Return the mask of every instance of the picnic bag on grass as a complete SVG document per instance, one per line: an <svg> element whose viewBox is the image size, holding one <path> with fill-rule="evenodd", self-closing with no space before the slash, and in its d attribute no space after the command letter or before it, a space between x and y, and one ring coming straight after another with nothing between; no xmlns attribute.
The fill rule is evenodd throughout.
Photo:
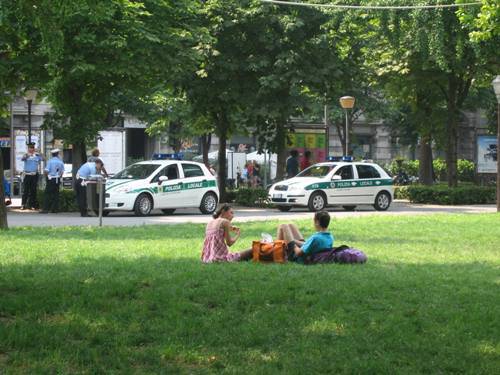
<svg viewBox="0 0 500 375"><path fill-rule="evenodd" d="M364 263L367 261L367 257L365 253L360 250L352 248L348 248L343 250L337 251L335 251L335 262L338 263L350 264L359 263Z"/></svg>
<svg viewBox="0 0 500 375"><path fill-rule="evenodd" d="M286 245L285 241L281 240L277 240L267 243L268 242L253 241L252 245L253 261L256 262L267 262L284 263L286 260Z"/></svg>
<svg viewBox="0 0 500 375"><path fill-rule="evenodd" d="M305 264L309 264L310 265L314 264L337 263L352 264L359 263L365 263L367 259L366 254L360 250L352 248L346 245L341 245L341 246L315 253L310 256L306 258Z"/></svg>

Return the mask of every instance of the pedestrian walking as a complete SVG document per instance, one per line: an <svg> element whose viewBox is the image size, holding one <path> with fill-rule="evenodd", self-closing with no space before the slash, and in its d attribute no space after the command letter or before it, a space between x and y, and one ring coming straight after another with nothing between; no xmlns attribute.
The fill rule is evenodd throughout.
<svg viewBox="0 0 500 375"><path fill-rule="evenodd" d="M84 217L88 216L87 207L87 194L86 190L87 180L93 175L101 173L103 163L101 159L96 158L95 161L89 161L82 165L78 171L76 176L77 180L75 186L77 202L78 204L81 216Z"/></svg>
<svg viewBox="0 0 500 375"><path fill-rule="evenodd" d="M291 178L296 176L299 172L299 168L298 151L296 150L291 150L290 152L290 156L287 158L286 163L286 168L287 178Z"/></svg>
<svg viewBox="0 0 500 375"><path fill-rule="evenodd" d="M306 150L301 161L300 166L301 171L306 169L312 164L311 159L311 155L312 157L311 151L307 150Z"/></svg>
<svg viewBox="0 0 500 375"><path fill-rule="evenodd" d="M28 148L28 152L23 155L21 159L24 163L23 180L23 185L22 204L21 209L38 209L39 207L37 196L37 189L40 164L44 159L42 155L36 152L35 147L35 143L32 142L27 144Z"/></svg>
<svg viewBox="0 0 500 375"><path fill-rule="evenodd" d="M46 177L46 186L44 196L43 208L40 212L41 214L45 214L49 212L57 213L59 209L59 195L60 185L64 171L64 165L63 161L59 157L60 149L53 149L51 152L52 157L49 160L44 170L44 173Z"/></svg>

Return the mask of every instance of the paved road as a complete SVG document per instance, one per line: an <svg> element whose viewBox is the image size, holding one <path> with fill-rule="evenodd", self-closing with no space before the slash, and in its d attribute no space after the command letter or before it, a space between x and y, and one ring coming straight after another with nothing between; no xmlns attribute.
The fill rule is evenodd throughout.
<svg viewBox="0 0 500 375"><path fill-rule="evenodd" d="M496 205L488 205L446 206L412 204L402 201L395 201L387 212L377 212L370 206L360 206L353 212L347 212L340 208L328 208L333 217L338 218L372 215L408 215L442 213L491 213L496 212ZM112 213L107 217L103 218L103 225L110 226L125 226L161 224L175 224L191 222L196 223L206 223L212 218L208 215L203 215L196 209L181 209L170 215L164 215L159 211L153 211L153 216L143 217L136 217L130 213ZM95 226L99 224L99 219L95 217L81 218L78 213L42 214L34 211L23 211L14 208L8 211L8 222L10 227L27 226L52 226L85 225ZM237 207L235 211L235 221L295 220L313 217L312 213L304 209L294 209L290 212L282 213L275 209L261 209Z"/></svg>

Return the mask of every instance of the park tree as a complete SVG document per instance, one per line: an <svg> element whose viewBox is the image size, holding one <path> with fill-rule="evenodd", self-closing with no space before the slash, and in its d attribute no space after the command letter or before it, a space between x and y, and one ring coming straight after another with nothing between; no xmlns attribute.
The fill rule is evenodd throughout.
<svg viewBox="0 0 500 375"><path fill-rule="evenodd" d="M493 55L492 45L487 43L472 43L469 37L470 30L461 23L456 10L450 9L416 9L405 12L396 12L380 14L371 22L380 22L381 43L387 43L387 49L378 49L379 54L378 61L387 63L385 67L381 65L382 70L391 71L394 79L408 81L409 84L415 84L413 97L415 108L423 112L419 115L423 119L427 118L425 113L431 104L433 113L439 113L439 107L444 106L446 110L446 119L444 127L448 183L450 187L457 185L457 158L458 124L460 113L469 94L472 81L489 73L496 66L491 59ZM432 91L432 95L438 98L432 103L428 103L421 93L422 85L426 86L424 92ZM431 140L428 135L422 133L421 138ZM429 130L429 126L418 127L424 131ZM427 140L425 148L429 149Z"/></svg>
<svg viewBox="0 0 500 375"><path fill-rule="evenodd" d="M13 99L15 95L22 94L23 88L41 87L48 78L44 67L45 59L41 52L41 36L33 19L28 16L32 5L16 0L4 0L0 5L0 118L11 114L7 112L7 106ZM8 225L4 200L3 182L0 191L0 228L7 229ZM0 176L4 176L4 165L1 153L0 154Z"/></svg>
<svg viewBox="0 0 500 375"><path fill-rule="evenodd" d="M200 4L198 15L201 24L206 32L196 48L201 58L197 69L187 73L178 83L178 87L185 92L195 114L213 126L214 133L219 140L218 161L218 183L221 196L221 201L225 201L226 181L226 155L227 141L234 132L246 128L250 118L249 114L254 102L254 98L257 86L256 76L248 68L249 49L248 44L253 42L249 34L254 32L250 21L252 13L251 1L229 1L215 0Z"/></svg>
<svg viewBox="0 0 500 375"><path fill-rule="evenodd" d="M148 94L159 78L175 74L190 63L191 50L185 46L192 40L188 21L191 10L189 1L180 1L173 4L161 1L127 1L109 0L98 2L83 0L54 3L48 0L39 2L31 9L29 16L34 19L42 38L41 49L47 61L46 68L50 79L44 90L55 111L46 122L47 127L53 128L56 136L73 145L73 163L75 167L85 162L86 143L94 140L100 130L114 124L121 108L124 95L142 96Z"/></svg>
<svg viewBox="0 0 500 375"><path fill-rule="evenodd" d="M277 169L277 179L284 177L287 144L289 132L294 130L287 127L291 116L304 117L308 101L315 101L316 97L309 95L312 86L338 78L335 72L337 68L337 50L333 48L324 28L329 19L328 15L318 9L283 7L265 5L254 9L252 23L254 25L253 36L254 43L250 43L252 52L248 62L250 68L258 80L258 87L255 93L254 124L259 141L259 146L278 154Z"/></svg>

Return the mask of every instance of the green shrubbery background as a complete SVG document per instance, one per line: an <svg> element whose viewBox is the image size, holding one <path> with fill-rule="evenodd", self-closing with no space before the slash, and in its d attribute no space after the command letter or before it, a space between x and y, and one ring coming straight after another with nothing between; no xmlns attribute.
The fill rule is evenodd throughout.
<svg viewBox="0 0 500 375"><path fill-rule="evenodd" d="M393 175L397 175L400 170L405 173L410 177L412 176L417 177L419 173L419 160L408 160L396 159L386 166L386 169ZM464 182L473 182L475 175L475 164L471 161L464 159L459 159L457 162L457 168L458 180ZM433 167L436 179L442 181L446 180L446 163L444 159L438 158L433 161ZM401 166L398 166L400 162Z"/></svg>
<svg viewBox="0 0 500 375"><path fill-rule="evenodd" d="M395 187L395 199L407 199L413 203L441 204L444 205L469 204L494 204L496 201L496 187L492 186L486 187L472 185L467 185L461 186L454 188L450 188L445 185L423 186L425 185L412 185Z"/></svg>

